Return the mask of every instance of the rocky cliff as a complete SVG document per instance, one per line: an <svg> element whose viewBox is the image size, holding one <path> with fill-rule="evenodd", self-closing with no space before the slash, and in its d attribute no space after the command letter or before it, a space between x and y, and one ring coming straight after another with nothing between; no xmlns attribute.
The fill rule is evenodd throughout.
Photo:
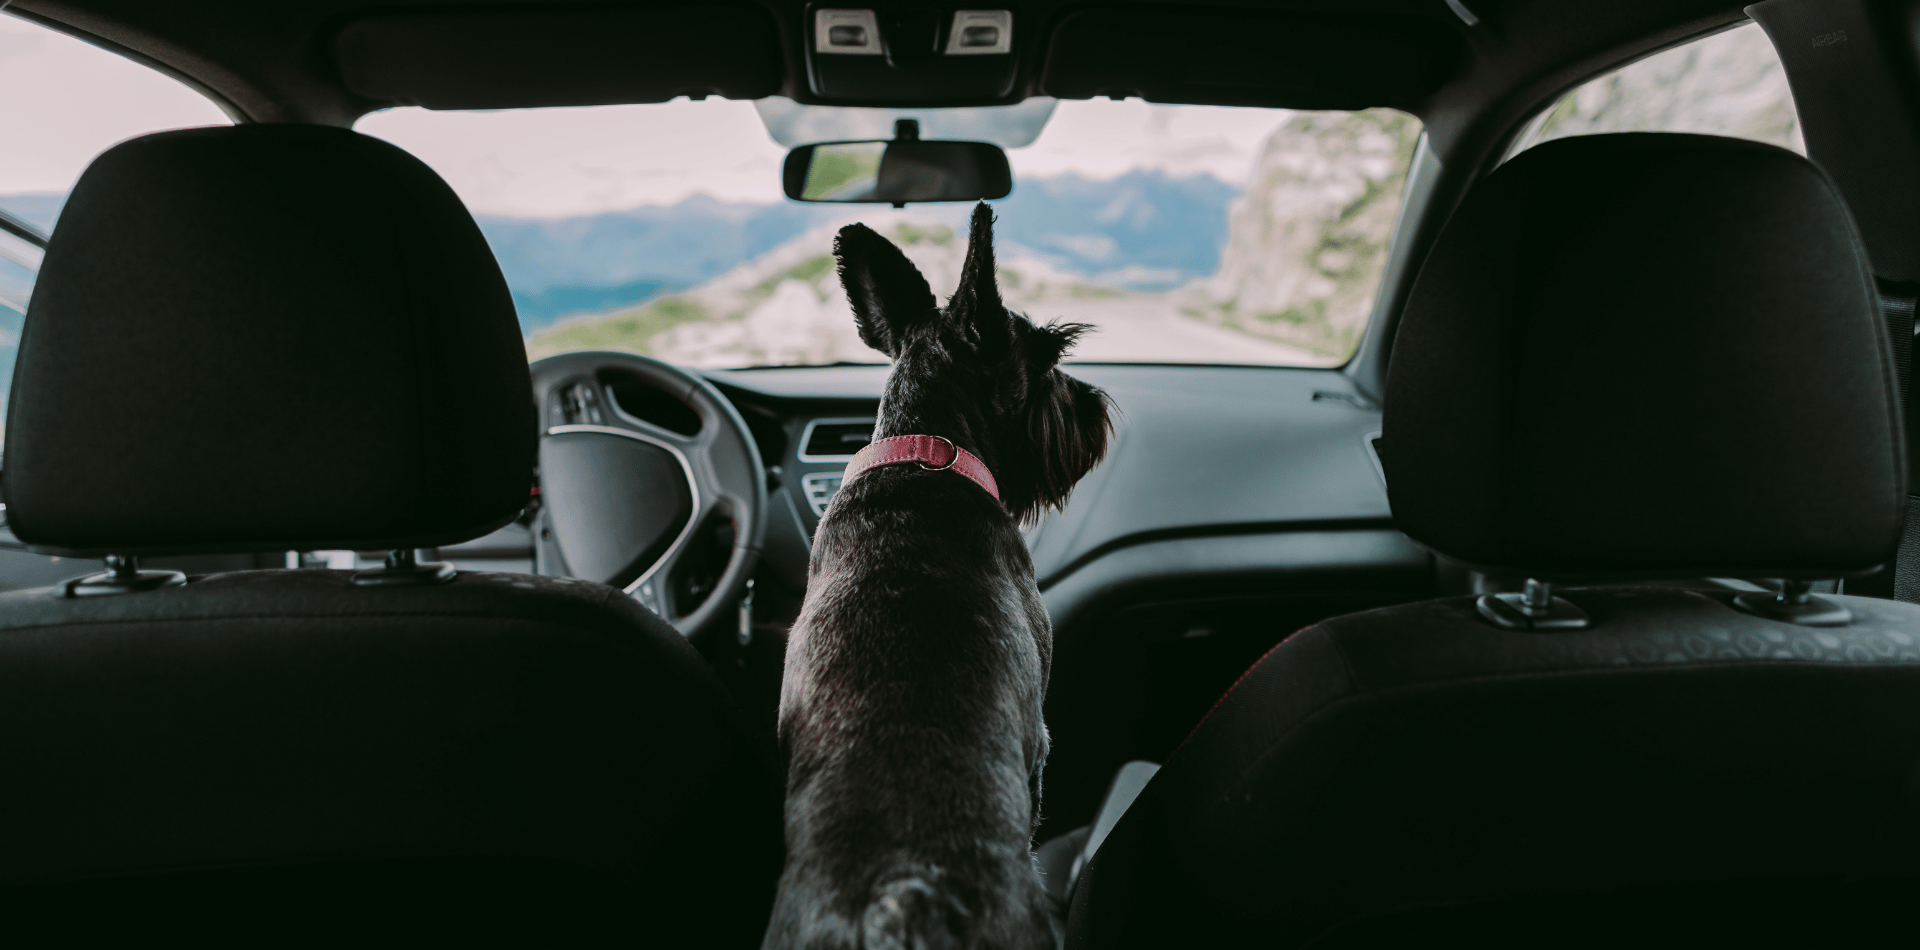
<svg viewBox="0 0 1920 950"><path fill-rule="evenodd" d="M1755 24L1750 23L1646 58L1575 89L1541 117L1521 140L1521 148L1553 139L1577 135L1630 131L1672 131L1729 136L1770 143L1805 154L1786 76L1766 34Z"/></svg>
<svg viewBox="0 0 1920 950"><path fill-rule="evenodd" d="M1217 274L1188 288L1186 308L1191 315L1248 333L1287 342L1339 360L1353 349L1369 314L1420 126L1416 118L1393 110L1377 109L1358 113L1302 113L1292 116L1269 137L1258 159L1248 188L1230 210L1228 237Z"/></svg>
<svg viewBox="0 0 1920 950"><path fill-rule="evenodd" d="M1190 315L1248 333L1297 345L1338 362L1353 350L1369 316L1420 125L1412 116L1382 109L1358 113L1302 113L1291 118L1266 141L1248 189L1231 207L1228 239L1217 275L1186 288L1184 308ZM1644 59L1576 88L1532 123L1516 142L1515 152L1554 138L1619 131L1679 131L1747 138L1805 153L1786 78L1767 37L1757 25L1749 24Z"/></svg>

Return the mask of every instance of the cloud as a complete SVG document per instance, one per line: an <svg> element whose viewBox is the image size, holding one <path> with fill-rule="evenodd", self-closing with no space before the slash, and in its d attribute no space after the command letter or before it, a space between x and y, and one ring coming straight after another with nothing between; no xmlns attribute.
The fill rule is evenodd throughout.
<svg viewBox="0 0 1920 950"><path fill-rule="evenodd" d="M1031 147L1008 151L1015 175L1050 176L1070 173L1098 179L1111 179L1137 169L1156 170L1177 176L1207 174L1236 185L1246 184L1262 142L1292 113L1282 110L1201 106L1168 106L1132 99L1120 101L1101 100L1061 101L1044 131Z"/></svg>
<svg viewBox="0 0 1920 950"><path fill-rule="evenodd" d="M441 113L417 108L394 108L362 117L355 129L406 148L440 173L474 212L522 217L558 217L675 203L699 193L734 201L774 202L781 201L780 169L786 150L771 141L750 102L713 99L696 102L683 99L661 104Z"/></svg>
<svg viewBox="0 0 1920 950"><path fill-rule="evenodd" d="M1077 235L1057 235L1050 238L1049 243L1087 260L1098 263L1110 259L1118 250L1117 242L1110 236L1098 233Z"/></svg>

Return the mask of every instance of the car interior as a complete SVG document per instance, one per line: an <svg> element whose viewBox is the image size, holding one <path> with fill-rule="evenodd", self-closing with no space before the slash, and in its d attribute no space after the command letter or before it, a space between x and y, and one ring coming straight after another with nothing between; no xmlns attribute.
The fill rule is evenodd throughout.
<svg viewBox="0 0 1920 950"><path fill-rule="evenodd" d="M1920 5L1909 0L1141 0L1031 0L990 10L915 0L852 7L788 0L300 0L246 7L192 0L13 0L0 10L3 121L46 120L0 140L0 360L11 377L0 478L0 802L15 819L0 855L7 926L80 938L606 940L657 946L760 946L781 865L782 762L774 731L786 634L806 594L811 537L853 453L870 439L888 364L858 346L822 246L837 222L883 220L941 291L952 210L990 199L1014 248L1000 277L1035 320L1090 317L1089 349L1063 368L1109 393L1119 416L1109 456L1025 535L1054 632L1043 814L1034 853L1070 948L1209 946L1868 944L1905 930L1920 850L1920 557L1909 383L1920 256ZM530 283L530 246L553 268L585 267L586 211L516 211L447 128L540 148L533 124L627 108L745 116L765 205L725 204L727 250L677 283L629 267L584 290ZM1232 152L1240 179L1106 171L1072 187L1041 168L1101 108L1211 125L1179 148ZM171 85L201 113L126 105L126 129L81 148L60 178L28 175L81 115L48 107L92 79L7 62L64 42ZM654 243L607 244L620 259L693 253L700 198L657 216ZM717 120L621 141L633 153L722 143L686 161L732 175ZM1075 169L1157 145L1144 124L1074 147ZM1047 208L1114 229L1046 245ZM556 168L601 159L554 144ZM1143 188L1183 195L1143 212Z"/></svg>

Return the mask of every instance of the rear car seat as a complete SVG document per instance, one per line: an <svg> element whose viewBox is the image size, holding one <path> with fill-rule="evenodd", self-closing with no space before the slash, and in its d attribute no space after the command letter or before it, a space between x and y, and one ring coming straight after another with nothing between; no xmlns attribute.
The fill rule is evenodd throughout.
<svg viewBox="0 0 1920 950"><path fill-rule="evenodd" d="M506 285L474 221L439 177L398 148L339 128L265 124L149 135L104 152L73 188L30 303L9 410L4 489L13 530L39 551L119 559L124 576L0 594L0 810L12 817L0 848L0 907L8 934L56 933L62 942L168 938L223 942L557 939L757 948L782 857L779 787L770 738L752 729L700 656L666 623L614 589L582 581L427 569L247 571L190 578L132 571L132 556L185 552L424 548L476 538L516 518L530 496L536 427L527 362Z"/></svg>

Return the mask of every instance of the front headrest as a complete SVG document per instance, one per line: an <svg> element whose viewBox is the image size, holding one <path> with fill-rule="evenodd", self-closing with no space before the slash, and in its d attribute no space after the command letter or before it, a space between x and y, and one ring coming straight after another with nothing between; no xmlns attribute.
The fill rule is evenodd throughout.
<svg viewBox="0 0 1920 950"><path fill-rule="evenodd" d="M470 214L431 169L392 145L342 129L290 124L162 132L120 144L98 157L74 187L45 256L19 345L0 480L13 533L36 549L77 554L424 547L470 539L506 523L527 504L535 454L536 422L524 349L504 279Z"/></svg>
<svg viewBox="0 0 1920 950"><path fill-rule="evenodd" d="M1905 482L1898 385L1865 251L1838 191L1821 171L1790 151L1743 141L1692 135L1618 134L1558 140L1523 153L1476 186L1441 233L1413 288L1392 349L1380 451L1397 526L1433 550L1485 570L1534 576L1831 577L1868 572L1887 559L1900 536Z"/></svg>

